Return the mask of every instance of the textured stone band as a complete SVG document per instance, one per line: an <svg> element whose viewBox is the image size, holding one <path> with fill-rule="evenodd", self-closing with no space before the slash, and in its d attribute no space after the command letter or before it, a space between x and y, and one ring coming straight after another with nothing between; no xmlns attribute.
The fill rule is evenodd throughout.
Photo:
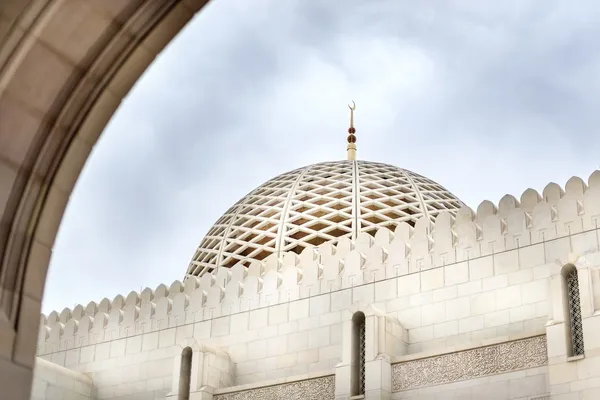
<svg viewBox="0 0 600 400"><path fill-rule="evenodd" d="M278 400L282 399L291 400L320 399L325 400L334 399L335 395L335 377L333 375L323 377L284 384L253 389L217 395L213 396L215 400Z"/></svg>
<svg viewBox="0 0 600 400"><path fill-rule="evenodd" d="M394 364L392 368L392 388L394 392L434 385L444 384L518 370L542 366L547 364L547 354L546 335L534 337L448 354Z"/></svg>

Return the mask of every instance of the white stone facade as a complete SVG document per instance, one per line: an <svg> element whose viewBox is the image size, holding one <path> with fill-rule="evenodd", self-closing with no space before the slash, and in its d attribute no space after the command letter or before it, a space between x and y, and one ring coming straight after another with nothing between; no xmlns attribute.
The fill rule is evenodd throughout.
<svg viewBox="0 0 600 400"><path fill-rule="evenodd" d="M32 400L54 400L58 399L81 400L89 400L97 398L94 385L92 379L88 376L65 368L40 358L36 359L36 378L32 390Z"/></svg>
<svg viewBox="0 0 600 400"><path fill-rule="evenodd" d="M38 347L37 382L46 379L41 371L46 360L91 379L90 398L122 400L188 398L179 394L183 349L191 348L190 399L423 399L600 399L600 171L593 173L586 185L580 178L571 178L564 189L550 183L541 194L529 189L518 200L507 194L497 207L485 200L474 213L464 206L455 217L442 212L432 224L428 218L419 219L414 228L402 222L392 231L381 227L373 237L365 233L353 241L345 237L337 245L325 244L297 255L291 252L227 269L218 267L214 273L156 288L53 313L43 318ZM576 320L572 318L565 273L577 270L579 303ZM364 315L364 345L357 357L357 351L355 314ZM574 355L571 337L578 334L581 325L584 354ZM357 376L364 381L364 394L350 393ZM65 389L63 399L79 399Z"/></svg>

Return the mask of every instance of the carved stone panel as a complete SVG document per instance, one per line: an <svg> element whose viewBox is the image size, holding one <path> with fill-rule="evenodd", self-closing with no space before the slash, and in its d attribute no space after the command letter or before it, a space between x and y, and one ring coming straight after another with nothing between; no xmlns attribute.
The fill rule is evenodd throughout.
<svg viewBox="0 0 600 400"><path fill-rule="evenodd" d="M453 353L394 364L392 368L392 388L394 392L478 378L490 375L503 373L546 365L548 361L547 354L546 335L534 337Z"/></svg>
<svg viewBox="0 0 600 400"><path fill-rule="evenodd" d="M295 400L316 399L324 400L334 399L335 395L335 377L333 375L323 377L278 385L270 386L230 393L214 395L214 400Z"/></svg>

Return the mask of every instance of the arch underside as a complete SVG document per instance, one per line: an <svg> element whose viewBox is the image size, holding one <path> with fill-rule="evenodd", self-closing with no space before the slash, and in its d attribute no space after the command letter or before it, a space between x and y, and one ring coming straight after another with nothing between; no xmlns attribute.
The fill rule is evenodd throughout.
<svg viewBox="0 0 600 400"><path fill-rule="evenodd" d="M0 339L0 368L4 372L0 379L5 397L13 399L29 399L31 372L34 364L42 296L52 248L65 208L79 174L99 136L126 94L156 56L199 10L207 4L208 0L124 0L115 2L78 0L42 0L38 1L4 0L0 3Z"/></svg>

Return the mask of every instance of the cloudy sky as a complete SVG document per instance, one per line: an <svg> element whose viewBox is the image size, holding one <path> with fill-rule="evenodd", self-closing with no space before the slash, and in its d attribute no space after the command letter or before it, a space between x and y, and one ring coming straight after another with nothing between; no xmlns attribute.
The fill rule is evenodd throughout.
<svg viewBox="0 0 600 400"><path fill-rule="evenodd" d="M563 185L572 174L587 178L599 165L600 127L600 3L593 1L511 1L309 0L214 0L179 35L146 72L111 121L83 171L69 205L56 242L45 295L44 312L88 302L182 278L195 249L210 226L236 200L271 177L303 165L344 158L348 111L346 104L355 99L359 158L396 164L438 181L474 209L484 198L497 202L506 192L519 196L529 186L541 191L549 181Z"/></svg>

